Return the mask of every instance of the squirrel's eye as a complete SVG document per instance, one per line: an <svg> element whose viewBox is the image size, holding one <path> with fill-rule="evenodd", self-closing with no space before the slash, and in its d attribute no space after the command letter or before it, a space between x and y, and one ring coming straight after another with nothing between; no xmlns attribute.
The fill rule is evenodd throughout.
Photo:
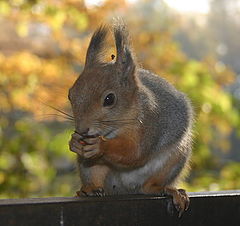
<svg viewBox="0 0 240 226"><path fill-rule="evenodd" d="M112 93L109 94L105 97L103 105L104 107L113 105L115 102L115 95Z"/></svg>

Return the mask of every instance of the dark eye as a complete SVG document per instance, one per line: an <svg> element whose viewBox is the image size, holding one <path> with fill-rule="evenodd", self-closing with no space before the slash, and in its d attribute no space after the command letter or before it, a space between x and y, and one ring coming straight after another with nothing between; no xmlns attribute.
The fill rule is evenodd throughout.
<svg viewBox="0 0 240 226"><path fill-rule="evenodd" d="M112 93L109 94L105 97L103 105L104 107L111 106L115 103L115 99L116 99L114 94Z"/></svg>

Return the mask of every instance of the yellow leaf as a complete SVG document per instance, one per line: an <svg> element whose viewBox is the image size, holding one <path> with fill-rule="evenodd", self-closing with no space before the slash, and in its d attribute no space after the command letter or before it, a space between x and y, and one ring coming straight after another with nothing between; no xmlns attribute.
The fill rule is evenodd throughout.
<svg viewBox="0 0 240 226"><path fill-rule="evenodd" d="M21 37L26 37L28 34L28 23L24 21L25 22L20 22L17 26L16 30L18 35Z"/></svg>

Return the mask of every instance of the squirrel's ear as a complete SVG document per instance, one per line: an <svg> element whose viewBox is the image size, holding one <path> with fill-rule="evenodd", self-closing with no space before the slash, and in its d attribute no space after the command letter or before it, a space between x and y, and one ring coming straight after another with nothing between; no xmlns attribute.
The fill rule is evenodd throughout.
<svg viewBox="0 0 240 226"><path fill-rule="evenodd" d="M128 32L125 25L122 21L118 21L118 22L119 23L114 25L114 33L116 48L117 52L117 56L115 64L117 68L117 72L123 79L126 82L130 80L134 80L135 71L136 65L134 61L133 54L130 47L129 42Z"/></svg>
<svg viewBox="0 0 240 226"><path fill-rule="evenodd" d="M106 26L102 25L95 31L92 37L87 51L86 58L85 67L90 67L101 62L101 59L104 52L105 42L106 37L108 30Z"/></svg>

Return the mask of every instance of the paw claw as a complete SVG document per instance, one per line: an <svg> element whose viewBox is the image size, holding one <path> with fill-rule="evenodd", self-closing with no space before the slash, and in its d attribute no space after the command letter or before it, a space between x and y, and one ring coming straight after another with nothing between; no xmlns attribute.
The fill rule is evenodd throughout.
<svg viewBox="0 0 240 226"><path fill-rule="evenodd" d="M186 202L184 210L186 210L184 211L188 210L190 204L190 200L188 199Z"/></svg>
<svg viewBox="0 0 240 226"><path fill-rule="evenodd" d="M105 192L104 192L103 188L99 188L93 192L95 192L95 193L98 197L102 197L105 196Z"/></svg>
<svg viewBox="0 0 240 226"><path fill-rule="evenodd" d="M73 197L81 197L81 191L76 191L76 195Z"/></svg>
<svg viewBox="0 0 240 226"><path fill-rule="evenodd" d="M174 216L175 210L173 203L171 199L167 199L167 212L172 216Z"/></svg>
<svg viewBox="0 0 240 226"><path fill-rule="evenodd" d="M182 215L184 211L185 210L180 210L178 213L178 217L179 219Z"/></svg>
<svg viewBox="0 0 240 226"><path fill-rule="evenodd" d="M101 187L97 187L91 185L87 186L82 187L80 191L78 192L77 193L78 196L80 193L80 196L91 196L89 197L96 196L101 197L105 196L105 193L103 188Z"/></svg>
<svg viewBox="0 0 240 226"><path fill-rule="evenodd" d="M178 204L176 204L174 205L177 211L180 212L181 210L181 206Z"/></svg>

